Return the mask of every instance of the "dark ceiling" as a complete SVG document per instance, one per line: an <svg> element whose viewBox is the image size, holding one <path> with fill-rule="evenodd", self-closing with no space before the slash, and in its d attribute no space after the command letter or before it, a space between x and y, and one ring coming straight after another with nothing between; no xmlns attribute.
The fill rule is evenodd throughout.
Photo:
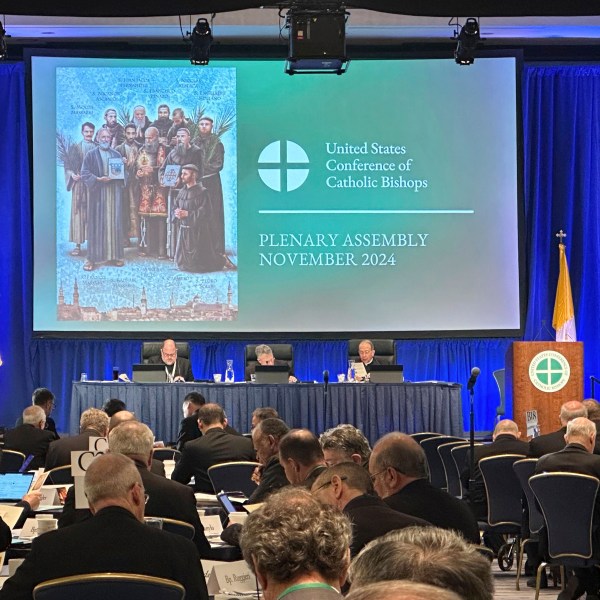
<svg viewBox="0 0 600 600"><path fill-rule="evenodd" d="M76 2L72 0L2 0L0 5L2 13L16 15L101 17L157 16L217 13L264 7L288 7L293 3L289 0L279 4L273 3L266 6L264 2L248 0L179 0L171 3L164 0L103 0L99 2ZM504 16L573 16L600 15L600 1L596 0L406 0L349 0L344 4L348 8L359 8L395 14L437 17L473 16L477 17ZM311 6L320 5L319 0L312 0ZM296 0L296 4L306 4L305 0Z"/></svg>

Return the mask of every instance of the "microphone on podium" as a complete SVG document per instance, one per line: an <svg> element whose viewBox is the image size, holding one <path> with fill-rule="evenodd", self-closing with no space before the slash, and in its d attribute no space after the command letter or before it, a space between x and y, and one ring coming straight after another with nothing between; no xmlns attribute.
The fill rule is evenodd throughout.
<svg viewBox="0 0 600 600"><path fill-rule="evenodd" d="M327 392L329 380L329 372L328 370L324 370L323 373L323 378L324 388L325 392Z"/></svg>
<svg viewBox="0 0 600 600"><path fill-rule="evenodd" d="M472 391L475 385L477 378L478 377L480 373L480 369L477 367L473 367L471 371L471 375L469 381L468 379L467 388L468 391Z"/></svg>

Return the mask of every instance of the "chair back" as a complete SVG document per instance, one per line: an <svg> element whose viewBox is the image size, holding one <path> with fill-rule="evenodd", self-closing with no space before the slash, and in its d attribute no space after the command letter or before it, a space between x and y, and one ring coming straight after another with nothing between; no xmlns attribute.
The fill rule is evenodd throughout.
<svg viewBox="0 0 600 600"><path fill-rule="evenodd" d="M385 365L393 365L397 364L396 357L396 349L394 339L371 339L375 350L375 356L379 363ZM348 343L348 358L357 361L359 360L358 347L362 339L350 339Z"/></svg>
<svg viewBox="0 0 600 600"><path fill-rule="evenodd" d="M442 489L447 489L447 484L446 475L442 461L437 448L443 444L455 441L465 443L465 439L452 436L441 435L421 440L420 444L424 451L427 460L429 471L429 479L431 484L435 487Z"/></svg>
<svg viewBox="0 0 600 600"><path fill-rule="evenodd" d="M65 484L65 485L74 483L73 477L71 473L71 465L66 465L64 466L56 467L48 471L47 477L45 483L50 485Z"/></svg>
<svg viewBox="0 0 600 600"><path fill-rule="evenodd" d="M96 600L105 600L109 598L127 598L127 600L183 600L185 593L185 589L180 583L167 579L145 575L125 573L93 573L60 578L43 582L34 587L33 594L34 600Z"/></svg>
<svg viewBox="0 0 600 600"><path fill-rule="evenodd" d="M181 452L173 448L155 448L153 451L153 458L162 461L169 460L173 460L177 463L181 457Z"/></svg>
<svg viewBox="0 0 600 600"><path fill-rule="evenodd" d="M0 473L18 473L21 468L26 457L24 453L12 450L2 449L0 456Z"/></svg>
<svg viewBox="0 0 600 600"><path fill-rule="evenodd" d="M163 343L163 341L156 341L152 342L142 342L141 358L141 362L147 364L149 360L152 356L160 356ZM190 356L189 342L176 342L177 354L179 358L184 358L189 360Z"/></svg>
<svg viewBox="0 0 600 600"><path fill-rule="evenodd" d="M258 486L251 478L256 467L260 466L258 462L242 461L236 461L214 465L208 468L207 472L216 494L222 491L229 492L242 491L248 498Z"/></svg>
<svg viewBox="0 0 600 600"><path fill-rule="evenodd" d="M592 542L593 519L599 480L592 476L575 473L558 472L533 475L529 480L529 484L542 510L548 537L548 552L550 557L567 566L584 567L599 563L592 558L593 553Z"/></svg>
<svg viewBox="0 0 600 600"><path fill-rule="evenodd" d="M465 441L454 441L441 444L438 448L438 452L440 456L444 470L447 484L447 492L453 496L460 497L461 495L461 491L460 474L452 457L451 450L455 447L463 445Z"/></svg>
<svg viewBox="0 0 600 600"><path fill-rule="evenodd" d="M194 539L195 532L194 527L190 523L170 518L159 516L147 515L144 517L149 519L160 518L162 521L162 529L178 535L180 535L190 540Z"/></svg>
<svg viewBox="0 0 600 600"><path fill-rule="evenodd" d="M513 467L527 500L529 527L530 534L535 534L540 531L544 524L543 516L537 506L533 492L529 484L529 478L533 476L538 459L536 458L525 458L514 462Z"/></svg>
<svg viewBox="0 0 600 600"><path fill-rule="evenodd" d="M272 351L275 359L285 361L288 365L291 371L294 369L293 348L291 344L268 344ZM245 345L245 368L254 368L258 363L256 359L256 350L257 344Z"/></svg>
<svg viewBox="0 0 600 600"><path fill-rule="evenodd" d="M463 444L452 447L450 452L452 459L459 474L460 492L460 498L464 497L466 491L463 485L462 479L460 477L464 469L468 468L467 459L469 455L470 445L469 443L463 443ZM477 441L473 446L479 446L484 445Z"/></svg>
<svg viewBox="0 0 600 600"><path fill-rule="evenodd" d="M505 415L505 369L498 369L493 371L493 375L497 385L499 394L500 400L499 404L496 409L496 417L498 421L499 419Z"/></svg>
<svg viewBox="0 0 600 600"><path fill-rule="evenodd" d="M420 432L416 433L410 434L411 439L412 438L419 443L424 439L426 439L439 436L444 434L430 432Z"/></svg>
<svg viewBox="0 0 600 600"><path fill-rule="evenodd" d="M523 455L513 454L505 454L483 458L478 464L482 474L486 492L488 508L488 524L503 533L520 532L522 520L522 489L513 467L514 462L523 458Z"/></svg>

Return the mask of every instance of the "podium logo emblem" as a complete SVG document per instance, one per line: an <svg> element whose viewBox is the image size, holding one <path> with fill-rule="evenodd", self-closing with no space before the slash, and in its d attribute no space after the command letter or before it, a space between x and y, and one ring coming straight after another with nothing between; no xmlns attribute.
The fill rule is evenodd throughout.
<svg viewBox="0 0 600 600"><path fill-rule="evenodd" d="M304 149L294 142L287 140L272 142L261 151L258 161L259 165L258 172L263 183L273 190L278 192L285 191L289 192L298 189L307 179L309 172L309 159Z"/></svg>
<svg viewBox="0 0 600 600"><path fill-rule="evenodd" d="M570 366L566 358L558 352L554 351L544 351L536 355L532 360L529 366L529 377L532 384L541 391L550 393L555 392L563 388L569 380L570 374Z"/></svg>

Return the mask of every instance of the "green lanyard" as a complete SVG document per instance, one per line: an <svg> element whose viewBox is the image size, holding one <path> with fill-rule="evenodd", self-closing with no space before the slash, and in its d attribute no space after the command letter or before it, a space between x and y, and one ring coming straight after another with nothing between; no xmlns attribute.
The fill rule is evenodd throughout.
<svg viewBox="0 0 600 600"><path fill-rule="evenodd" d="M321 588L330 589L335 591L339 593L334 587L328 584L319 582L312 583L302 583L294 585L290 587L285 590L278 596L277 600L280 600L290 593L300 589L313 588Z"/></svg>

